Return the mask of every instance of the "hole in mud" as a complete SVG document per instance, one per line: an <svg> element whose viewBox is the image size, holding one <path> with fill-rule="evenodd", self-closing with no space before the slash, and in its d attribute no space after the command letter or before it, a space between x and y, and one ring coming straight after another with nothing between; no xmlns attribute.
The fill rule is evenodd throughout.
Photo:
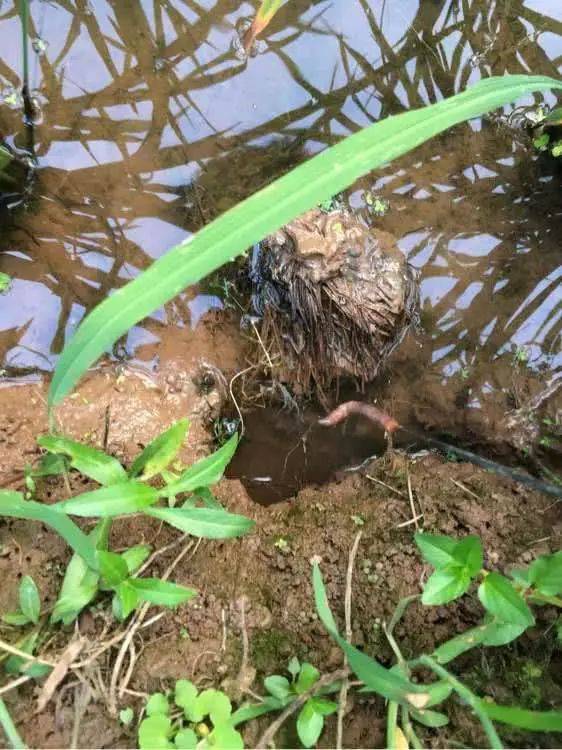
<svg viewBox="0 0 562 750"><path fill-rule="evenodd" d="M294 497L304 486L325 484L343 474L345 470L360 464L370 457L382 454L387 446L383 432L361 418L352 418L345 424L332 428L328 428L318 425L318 420L325 415L324 411L310 407L299 413L272 407L251 411L245 415L245 435L227 471L227 477L241 480L251 498L262 505L269 505Z"/></svg>

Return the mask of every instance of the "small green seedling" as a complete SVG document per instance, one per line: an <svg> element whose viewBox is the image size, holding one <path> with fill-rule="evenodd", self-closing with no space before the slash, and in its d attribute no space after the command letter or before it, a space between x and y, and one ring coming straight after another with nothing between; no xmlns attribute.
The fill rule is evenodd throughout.
<svg viewBox="0 0 562 750"><path fill-rule="evenodd" d="M270 712L283 711L286 707L306 694L310 695L299 710L296 725L298 735L303 746L309 748L316 744L323 730L325 717L336 712L338 704L323 697L339 690L340 684L335 682L322 686L315 690L315 686L320 678L320 673L314 666L306 662L302 663L294 656L288 664L289 679L282 675L271 675L264 680L264 685L267 695L257 704L242 705L232 716L232 721L235 726Z"/></svg>
<svg viewBox="0 0 562 750"><path fill-rule="evenodd" d="M503 748L493 720L531 731L562 731L562 711L535 711L500 705L476 695L444 666L462 654L478 646L502 646L514 641L536 622L531 606L549 605L562 609L562 551L540 557L525 569L512 570L508 577L484 567L482 546L479 537L468 536L458 540L445 536L418 532L415 539L424 559L435 569L423 587L421 602L427 606L441 606L462 597L476 584L478 597L484 611L483 622L438 646L431 654L422 654L410 660L405 659L393 634L394 629L410 604L421 599L416 593L400 601L390 622L384 626L384 632L397 660L396 666L389 669L356 648L341 636L329 607L326 592L318 564L314 564L313 583L317 612L328 632L342 649L353 672L365 684L361 691L377 693L388 701L387 730L387 746L391 748L402 746L422 747L414 727L416 723L428 727L441 727L448 723L447 714L433 709L455 692L460 700L469 705L487 735L489 747ZM422 685L414 672L421 667L433 673L438 680ZM562 632L560 617L556 625L558 633Z"/></svg>
<svg viewBox="0 0 562 750"><path fill-rule="evenodd" d="M264 680L264 686L270 696L278 700L284 707L312 689L320 677L320 673L312 664L305 662L301 664L298 659L294 658L290 661L288 669L291 675L290 682L286 677L279 675L271 675ZM309 748L315 745L323 730L325 717L337 711L338 704L319 695L313 695L304 704L298 713L296 725L298 737L305 748ZM326 688L326 693L333 692L339 688L336 684Z"/></svg>
<svg viewBox="0 0 562 750"><path fill-rule="evenodd" d="M236 730L233 722L232 705L227 695L220 690L210 689L199 692L193 683L187 680L177 680L173 694L155 693L150 696L146 705L146 715L139 727L138 739L140 750L162 750L168 748L182 750L205 750L209 748L236 750L242 750L244 746L240 733Z"/></svg>
<svg viewBox="0 0 562 750"><path fill-rule="evenodd" d="M26 625L32 623L36 625L39 623L41 604L39 592L36 584L31 576L27 575L22 578L19 587L19 610L15 612L5 614L1 616L2 621L9 625L20 626Z"/></svg>
<svg viewBox="0 0 562 750"><path fill-rule="evenodd" d="M74 554L67 568L60 593L50 618L51 623L69 624L102 592L111 592L113 613L117 619L124 620L143 602L173 608L187 601L196 594L192 589L159 579L140 577L138 573L150 554L150 547L137 544L118 555L107 548L112 519L117 516L138 513L153 517L194 536L216 539L240 536L253 526L252 520L225 511L209 490L209 486L219 481L237 446L238 438L235 433L218 451L178 474L166 468L174 461L187 433L189 422L182 418L144 448L127 471L116 458L90 446L57 435L44 435L37 442L46 451L37 468L26 467L24 474L27 491L25 497L20 493L0 490L0 514L18 518L39 520L54 528L74 549ZM68 474L72 469L103 486L72 498L48 505L31 500L37 489L36 479L49 475ZM87 537L71 520L70 516L100 518L99 523ZM11 617L23 623L24 615L31 623L33 611L29 605ZM148 482L158 477L164 479L164 487L155 488ZM166 501L165 507L159 504L160 499Z"/></svg>

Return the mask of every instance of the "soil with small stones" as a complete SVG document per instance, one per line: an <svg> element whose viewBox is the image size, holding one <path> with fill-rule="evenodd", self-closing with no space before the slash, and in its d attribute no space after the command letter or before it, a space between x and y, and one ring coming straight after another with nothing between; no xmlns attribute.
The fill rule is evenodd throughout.
<svg viewBox="0 0 562 750"><path fill-rule="evenodd" d="M358 532L362 532L353 577L352 642L390 667L394 660L382 630L401 598L420 592L420 584L429 573L412 541L416 526L408 491L409 476L415 512L426 531L454 535L478 534L483 539L487 567L503 571L561 547L562 535L560 508L551 499L467 464L447 462L430 452L415 459L395 452L321 487L305 487L292 499L264 508L251 500L239 480L224 480L216 486L216 497L230 510L255 519L255 529L242 539L202 542L177 565L171 580L196 588L200 595L187 605L166 614L134 638L135 664L118 708L133 707L137 718L143 694L170 687L177 678L191 678L200 686L223 686L237 703L243 700L244 688L262 695L265 675L284 672L292 655L312 663L324 673L342 667L342 655L314 613L310 561L319 560L336 620L344 630L344 593L349 553ZM209 361L219 361L226 372L243 366L228 329L206 325L178 344L155 376L125 368L105 367L91 374L55 416L65 434L102 446L127 464L147 442L181 416L190 416L191 432L179 459L186 465L213 450L212 426L227 397L221 377L209 378ZM107 689L119 644L79 672L70 672L42 713L35 713L40 685L30 682L3 695L18 727L30 747L70 747L74 735L77 747L135 747L137 727L125 728L107 711ZM454 671L476 690L502 703L515 703L539 710L562 704L561 654L552 623L557 614L547 606L537 612L537 625L514 645L498 649L478 649L454 662ZM45 608L53 606L70 553L63 541L41 524L3 519L0 523L0 613L16 609L18 580L27 573L36 578ZM23 466L39 458L35 437L47 430L44 383L0 388L0 487L23 490ZM413 602L394 632L405 658L424 652L480 621L483 611L473 590L457 604L429 608ZM351 691L344 723L345 747L385 747L385 704L380 698ZM445 728L420 730L424 746L486 746L486 739L466 707L452 697L445 706L451 722ZM110 548L145 542L160 550L180 538L177 531L144 516L115 520ZM103 598L80 617L77 627L91 649L121 628L111 620L109 602ZM74 472L68 486L56 478L38 482L37 499L50 503L95 486ZM559 747L562 737L553 735L529 736L499 727L508 746ZM54 629L41 652L55 659L73 636L74 627ZM179 544L157 557L147 574L161 576L181 549ZM249 723L244 730L246 745L251 748L272 717ZM278 746L299 746L291 720L278 736ZM335 718L330 716L319 746L335 746ZM16 643L21 633L2 625L2 640ZM243 660L242 608L248 640L247 660Z"/></svg>

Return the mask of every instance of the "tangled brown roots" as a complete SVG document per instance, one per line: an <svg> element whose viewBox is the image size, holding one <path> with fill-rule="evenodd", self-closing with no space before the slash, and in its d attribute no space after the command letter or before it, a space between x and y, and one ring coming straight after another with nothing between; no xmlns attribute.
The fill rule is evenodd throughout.
<svg viewBox="0 0 562 750"><path fill-rule="evenodd" d="M268 351L281 354L281 378L298 385L307 393L315 385L321 397L325 390L337 377L351 376L365 382L373 379L391 352L402 340L416 314L418 294L413 271L389 234L367 228L347 212L336 211L326 214L317 209L303 215L263 241L255 273L257 286L256 295L258 311L263 316L261 336Z"/></svg>

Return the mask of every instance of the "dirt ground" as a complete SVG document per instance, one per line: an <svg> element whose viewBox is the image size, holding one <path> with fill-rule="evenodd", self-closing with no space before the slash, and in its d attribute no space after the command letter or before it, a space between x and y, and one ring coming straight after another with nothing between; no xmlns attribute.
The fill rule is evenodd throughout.
<svg viewBox="0 0 562 750"><path fill-rule="evenodd" d="M428 573L413 544L413 512L408 492L409 477L415 511L425 530L453 535L478 534L484 542L487 565L501 571L562 547L562 517L554 500L467 464L447 461L432 452L409 458L399 452L374 460L356 473L340 472L327 484L302 488L295 497L266 507L253 502L240 481L224 479L215 490L224 507L255 519L255 531L238 540L202 541L175 568L172 579L197 589L200 595L189 604L164 615L134 638L135 660L118 707L142 708L143 694L170 686L177 678L188 678L203 686L222 686L239 702L244 686L262 694L265 675L284 671L291 656L310 661L325 673L341 667L341 653L319 623L314 610L311 582L311 558L319 558L334 613L343 626L345 579L350 549L358 531L362 532L353 581L353 642L389 666L393 658L381 628L402 597L420 592L420 582ZM127 464L143 445L181 416L191 417L191 432L180 457L187 464L213 450L213 423L226 404L228 388L219 371L232 374L245 365L232 330L211 315L195 330L187 329L168 351L161 344L159 368L151 374L120 365L106 365L93 372L57 412L58 425L65 434L103 446ZM77 673L71 673L42 713L35 713L38 687L30 682L3 695L26 742L32 747L80 747L134 747L136 740L135 726L126 730L108 710L108 688L120 642ZM545 607L538 614L538 624L515 645L498 649L481 649L455 662L455 670L475 689L499 701L544 709L562 704L561 653L550 624L556 614ZM26 573L36 578L46 608L54 603L70 554L63 541L40 524L0 519L0 612L15 609L18 580ZM44 382L0 388L0 487L22 487L22 468L40 455L34 438L47 430ZM394 632L405 656L415 656L478 622L482 612L474 592L453 606L425 608L414 603ZM179 532L142 516L115 521L112 533L112 549L143 541L165 551L151 565L150 575L161 575L179 552ZM385 707L381 699L355 694L349 698L344 733L345 747L383 747L385 743ZM420 732L429 747L485 746L484 738L464 705L450 698L447 709L452 722L446 728ZM92 648L123 628L110 619L107 600L82 615L77 627ZM562 737L545 735L532 737L499 728L509 746L559 747ZM39 483L38 498L48 503L66 496L69 490L59 480L47 479ZM54 632L43 653L59 655L75 631L69 627ZM266 717L245 726L245 741L250 748L271 718ZM278 746L299 746L291 721L278 736ZM335 720L330 716L320 746L335 745ZM71 488L74 494L91 485L75 474ZM1 638L12 642L18 634L3 625ZM248 637L247 659L243 655L244 629Z"/></svg>

